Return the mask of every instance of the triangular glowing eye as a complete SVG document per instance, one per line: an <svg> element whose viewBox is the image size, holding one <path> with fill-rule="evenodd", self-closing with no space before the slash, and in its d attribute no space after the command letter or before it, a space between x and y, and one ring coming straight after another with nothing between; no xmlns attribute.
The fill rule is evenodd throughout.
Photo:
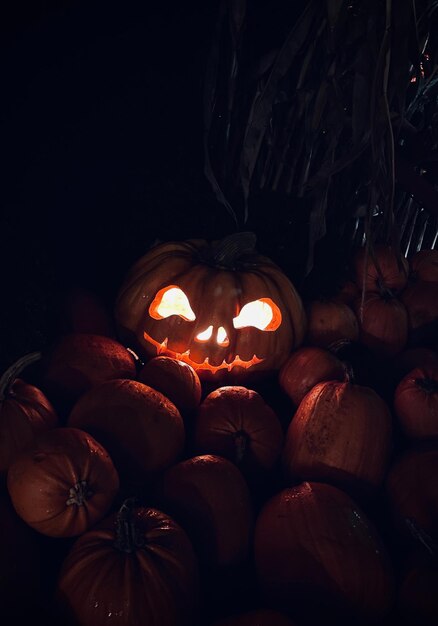
<svg viewBox="0 0 438 626"><path fill-rule="evenodd" d="M261 298L261 299L245 304L237 317L233 318L233 326L237 329L247 327L254 327L264 331L274 331L280 326L282 319L280 310L276 304L269 298Z"/></svg>
<svg viewBox="0 0 438 626"><path fill-rule="evenodd" d="M185 321L193 321L197 318L192 310L188 299L184 292L178 287L174 285L170 285L158 291L154 299L149 308L149 313L152 318L157 319L163 319L173 315L181 316Z"/></svg>
<svg viewBox="0 0 438 626"><path fill-rule="evenodd" d="M204 331L203 331L197 335L196 335L195 339L199 341L207 341L211 338L213 329L213 325L211 325Z"/></svg>

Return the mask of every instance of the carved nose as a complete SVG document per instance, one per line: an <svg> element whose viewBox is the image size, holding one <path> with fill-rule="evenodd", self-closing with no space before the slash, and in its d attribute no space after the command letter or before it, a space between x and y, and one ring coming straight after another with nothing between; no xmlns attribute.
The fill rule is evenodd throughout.
<svg viewBox="0 0 438 626"><path fill-rule="evenodd" d="M225 347L229 345L229 339L225 328L221 326L216 329L211 325L196 335L195 340L202 343L208 342L213 343L220 346Z"/></svg>

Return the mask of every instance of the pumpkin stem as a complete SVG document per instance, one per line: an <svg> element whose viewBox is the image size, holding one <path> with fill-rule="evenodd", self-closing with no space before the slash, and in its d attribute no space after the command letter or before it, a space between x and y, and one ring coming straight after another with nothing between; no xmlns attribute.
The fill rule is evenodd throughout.
<svg viewBox="0 0 438 626"><path fill-rule="evenodd" d="M414 519L410 518L405 518L405 522L412 536L415 541L421 543L431 556L435 556L438 555L438 546L434 542L432 538L418 525Z"/></svg>
<svg viewBox="0 0 438 626"><path fill-rule="evenodd" d="M67 505L74 505L81 506L94 494L88 487L87 481L79 481L75 486L70 488L69 493L69 497L66 502Z"/></svg>
<svg viewBox="0 0 438 626"><path fill-rule="evenodd" d="M115 548L123 552L131 553L145 545L145 540L144 535L140 533L132 516L133 509L136 503L136 498L128 498L122 505L117 514L116 523L116 538L114 544Z"/></svg>
<svg viewBox="0 0 438 626"><path fill-rule="evenodd" d="M415 384L428 394L438 393L438 381L434 379L429 377L419 378L415 379Z"/></svg>
<svg viewBox="0 0 438 626"><path fill-rule="evenodd" d="M237 464L241 463L245 455L248 446L249 438L247 434L243 431L237 431L234 436L235 448L235 456Z"/></svg>
<svg viewBox="0 0 438 626"><path fill-rule="evenodd" d="M22 370L29 365L41 359L43 354L40 352L32 352L20 358L6 370L0 379L0 402L3 401L11 385Z"/></svg>
<svg viewBox="0 0 438 626"><path fill-rule="evenodd" d="M230 235L218 241L212 242L211 245L204 250L201 260L216 267L227 269L235 269L238 259L247 254L255 254L256 236L253 232L239 232Z"/></svg>

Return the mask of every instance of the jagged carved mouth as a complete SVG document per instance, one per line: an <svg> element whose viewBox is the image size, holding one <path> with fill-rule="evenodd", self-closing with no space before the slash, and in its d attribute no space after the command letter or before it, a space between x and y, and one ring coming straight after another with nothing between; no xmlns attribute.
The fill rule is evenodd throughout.
<svg viewBox="0 0 438 626"><path fill-rule="evenodd" d="M182 361L192 366L196 371L205 370L214 374L220 370L226 370L230 371L236 367L247 369L264 361L255 355L249 360L244 360L238 355L229 363L224 360L220 365L213 365L209 363L209 357L206 357L202 363L194 361L190 358L190 349L182 353L173 351L167 347L168 342L168 338L165 338L162 343L155 340L144 331L144 338L147 342L155 347L157 351L157 355L166 355Z"/></svg>

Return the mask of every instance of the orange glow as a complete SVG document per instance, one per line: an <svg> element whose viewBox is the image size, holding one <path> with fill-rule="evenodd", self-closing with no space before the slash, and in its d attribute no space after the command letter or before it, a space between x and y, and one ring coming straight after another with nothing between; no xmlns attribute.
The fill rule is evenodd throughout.
<svg viewBox="0 0 438 626"><path fill-rule="evenodd" d="M196 336L196 340L203 342L207 341L211 338L213 330L213 326L211 324L206 330L201 332Z"/></svg>
<svg viewBox="0 0 438 626"><path fill-rule="evenodd" d="M182 353L173 351L167 348L168 338L164 339L160 344L144 331L144 338L147 342L155 347L158 355L162 354L182 361L190 365L198 372L204 370L208 371L214 374L219 371L226 369L230 371L237 366L247 369L264 361L255 355L249 360L246 361L241 359L238 354L229 364L224 359L221 364L216 366L209 363L209 358L207 357L200 363L193 361L190 357L190 349Z"/></svg>
<svg viewBox="0 0 438 626"><path fill-rule="evenodd" d="M178 287L174 285L170 285L158 291L149 308L149 313L152 318L157 319L163 319L173 315L177 315L188 321L194 321L196 317L191 307L188 299L185 293Z"/></svg>
<svg viewBox="0 0 438 626"><path fill-rule="evenodd" d="M261 298L261 299L245 304L242 308L238 316L233 319L233 326L237 329L247 327L254 327L264 331L274 331L280 326L282 319L280 310L276 304L269 298Z"/></svg>

